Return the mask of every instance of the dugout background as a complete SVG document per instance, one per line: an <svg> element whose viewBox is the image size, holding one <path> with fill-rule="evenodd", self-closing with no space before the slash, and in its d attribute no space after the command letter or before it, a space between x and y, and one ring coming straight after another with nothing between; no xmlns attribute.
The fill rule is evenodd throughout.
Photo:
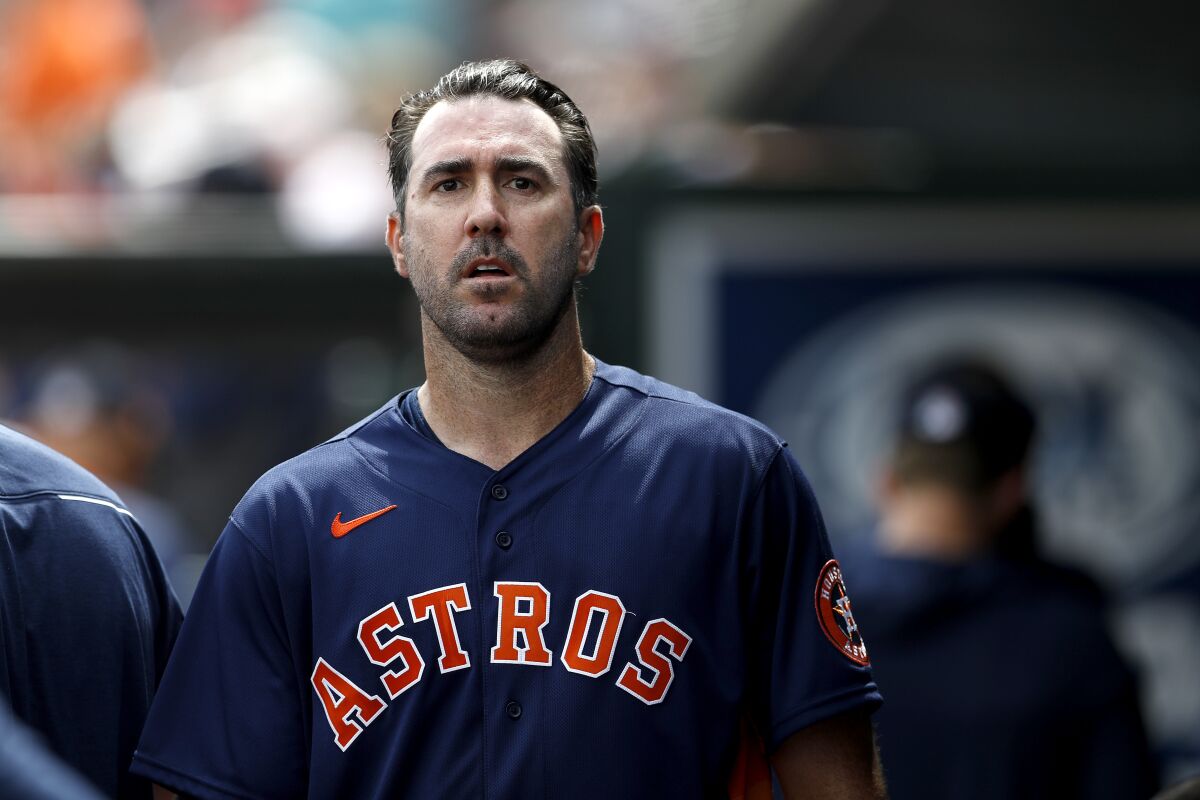
<svg viewBox="0 0 1200 800"><path fill-rule="evenodd" d="M0 13L0 415L67 451L112 482L160 537L185 598L230 508L262 470L320 441L422 379L415 306L381 243L387 195L378 140L399 93L427 83L462 59L516 54L562 83L591 117L599 142L607 231L597 270L580 294L586 345L604 359L653 372L772 423L791 440L816 483L836 537L870 525L861 487L883 432L854 422L879 418L905 367L960 338L995 350L1037 399L1055 433L1040 458L1039 490L1053 512L1056 551L1097 571L1121 600L1113 624L1143 672L1147 709L1167 779L1200 770L1200 391L1200 58L1195 4L997 0L837 3L818 0L441 1L199 0L9 0ZM76 25L91 32L65 47L57 34ZM814 437L812 419L827 421L828 436Z"/></svg>

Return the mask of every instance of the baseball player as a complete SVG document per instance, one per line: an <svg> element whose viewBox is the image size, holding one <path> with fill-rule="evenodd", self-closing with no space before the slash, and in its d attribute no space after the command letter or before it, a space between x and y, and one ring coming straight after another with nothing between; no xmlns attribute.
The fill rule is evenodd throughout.
<svg viewBox="0 0 1200 800"><path fill-rule="evenodd" d="M182 615L159 561L144 533L120 501L104 484L62 455L6 427L0 426L0 693L6 697L14 716L38 732L44 745L108 797L150 798L151 783L129 773L129 763ZM7 783L0 783L0 797L32 797L36 786L66 797L78 795L72 788L78 779L64 778L59 790L16 770ZM6 760L36 764L33 746L15 725L4 725L0 743Z"/></svg>
<svg viewBox="0 0 1200 800"><path fill-rule="evenodd" d="M564 92L515 61L466 63L401 104L390 129L390 169L398 207L387 221L387 240L398 273L410 281L420 304L427 379L335 438L268 472L236 507L203 575L135 758L135 771L178 791L204 798L693 798L726 796L744 728L759 736L788 797L882 797L867 714L880 702L862 639L849 622L850 606L811 491L784 443L762 425L633 371L604 363L583 351L573 286L592 270L604 230L588 121Z"/></svg>

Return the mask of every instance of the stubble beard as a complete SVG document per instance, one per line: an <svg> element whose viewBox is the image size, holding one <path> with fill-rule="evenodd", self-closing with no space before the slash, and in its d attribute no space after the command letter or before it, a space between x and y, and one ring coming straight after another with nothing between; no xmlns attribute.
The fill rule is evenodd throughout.
<svg viewBox="0 0 1200 800"><path fill-rule="evenodd" d="M416 243L406 239L403 246L405 260L410 266L410 281L424 315L437 329L448 344L471 361L490 364L503 364L528 360L548 342L575 301L576 272L579 250L575 231L570 231L549 251L542 279L538 283L531 280L528 266L520 254L495 237L480 237L456 255L448 268L438 275L438 268ZM504 308L485 311L456 298L455 293L461 274L471 260L484 257L496 257L507 263L523 286L520 298ZM484 283L480 288L485 295L492 289ZM496 295L504 290L500 287L495 287Z"/></svg>

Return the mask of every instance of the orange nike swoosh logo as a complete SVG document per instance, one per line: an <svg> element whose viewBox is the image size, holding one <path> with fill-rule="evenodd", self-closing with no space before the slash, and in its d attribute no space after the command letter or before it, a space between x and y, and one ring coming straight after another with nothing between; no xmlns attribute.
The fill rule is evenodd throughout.
<svg viewBox="0 0 1200 800"><path fill-rule="evenodd" d="M343 523L340 518L341 514L340 512L336 515L331 524L331 532L334 538L341 538L359 526L376 518L398 507L394 504L373 512Z"/></svg>

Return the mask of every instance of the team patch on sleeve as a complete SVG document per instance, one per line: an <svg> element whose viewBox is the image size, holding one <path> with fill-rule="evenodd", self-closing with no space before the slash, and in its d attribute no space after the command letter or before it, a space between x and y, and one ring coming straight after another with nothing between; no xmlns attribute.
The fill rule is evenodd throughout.
<svg viewBox="0 0 1200 800"><path fill-rule="evenodd" d="M818 578L814 595L816 613L822 629L828 639L844 655L857 664L866 666L870 663L864 641L854 618L840 567L836 559L831 559L823 567Z"/></svg>

